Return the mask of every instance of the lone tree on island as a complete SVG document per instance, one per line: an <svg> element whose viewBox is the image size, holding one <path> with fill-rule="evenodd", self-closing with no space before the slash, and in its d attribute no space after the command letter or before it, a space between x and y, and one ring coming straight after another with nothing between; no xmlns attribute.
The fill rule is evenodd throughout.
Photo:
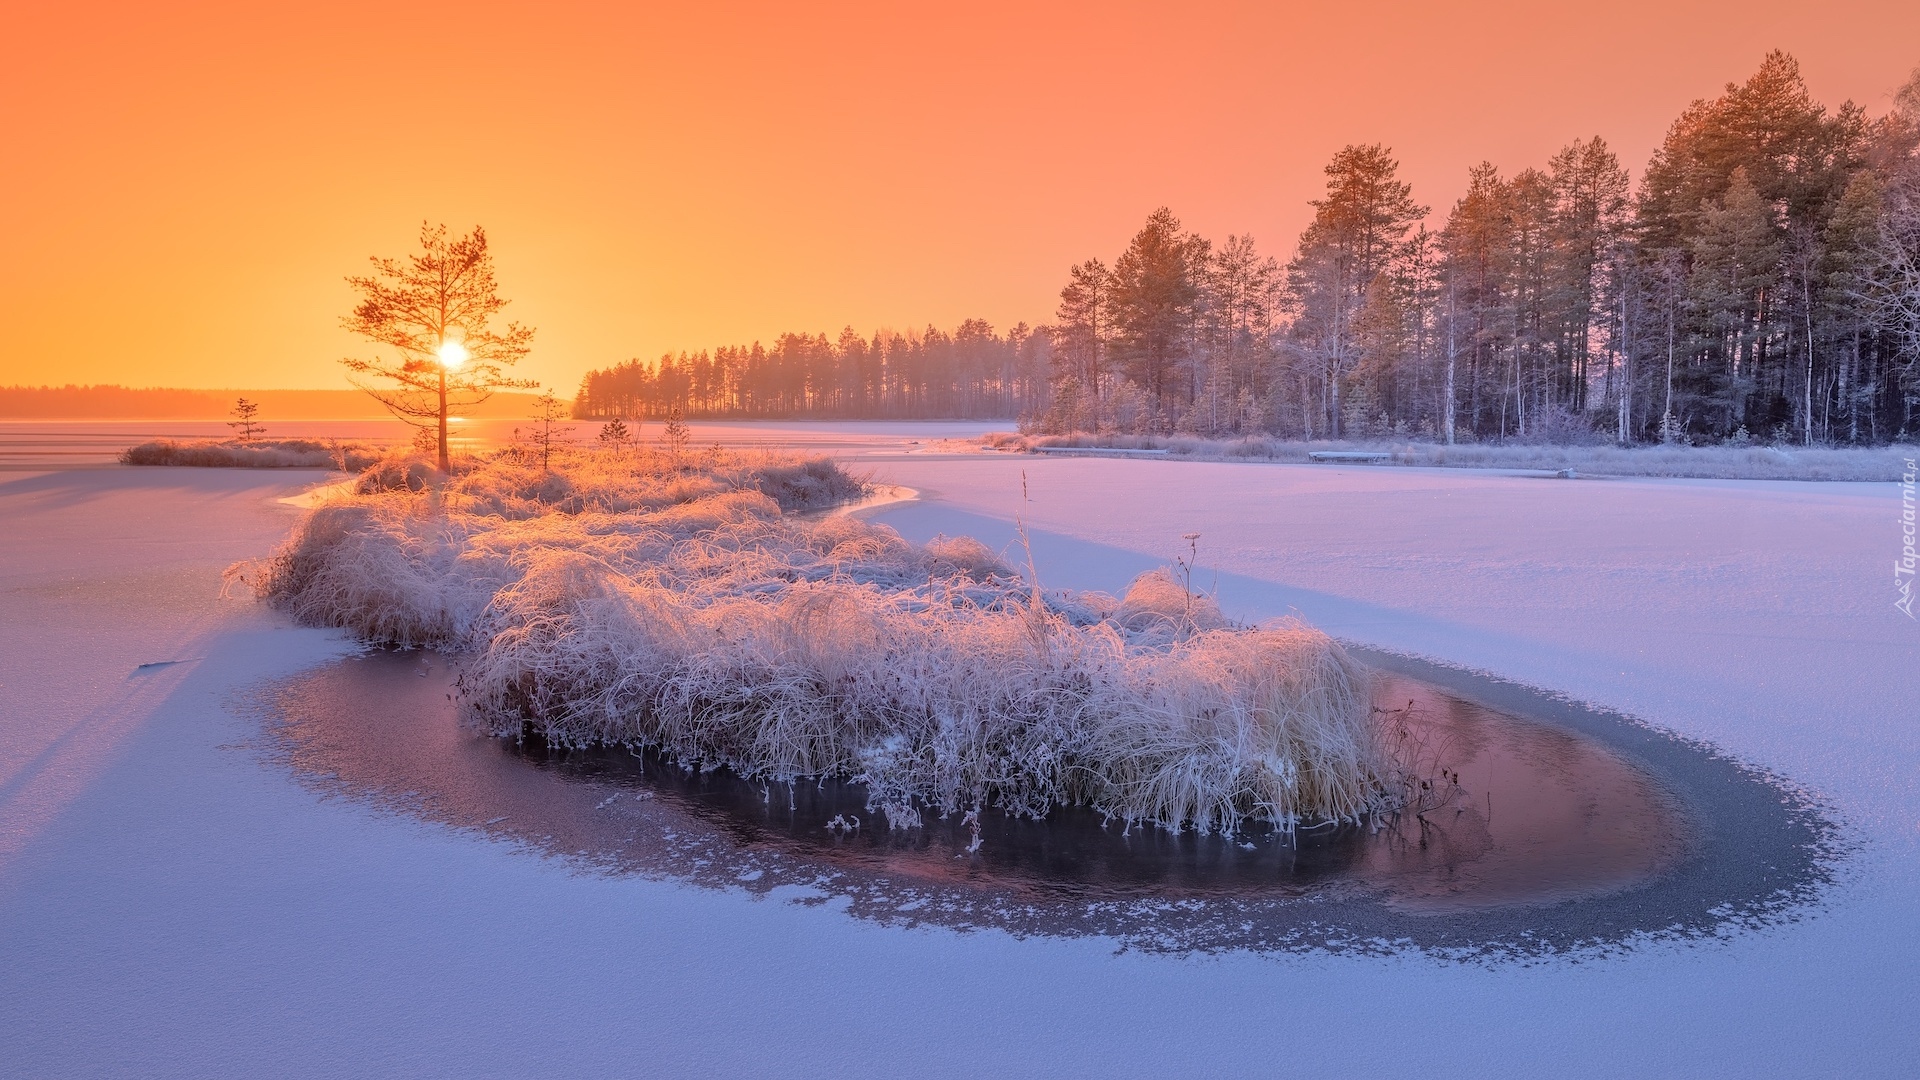
<svg viewBox="0 0 1920 1080"><path fill-rule="evenodd" d="M260 405L243 397L239 397L235 407L229 412L237 419L226 422L229 427L235 429L241 442L250 442L256 435L265 434L265 428L256 420Z"/></svg>
<svg viewBox="0 0 1920 1080"><path fill-rule="evenodd" d="M420 251L401 260L372 257L374 275L346 279L360 299L342 325L392 352L372 359L345 358L350 380L404 422L434 433L440 472L449 472L448 409L479 404L501 389L530 388L536 383L508 378L506 370L529 353L534 330L512 322L497 331L489 321L508 301L498 296L493 264L484 230L476 225L470 234L449 240L446 227L421 224Z"/></svg>

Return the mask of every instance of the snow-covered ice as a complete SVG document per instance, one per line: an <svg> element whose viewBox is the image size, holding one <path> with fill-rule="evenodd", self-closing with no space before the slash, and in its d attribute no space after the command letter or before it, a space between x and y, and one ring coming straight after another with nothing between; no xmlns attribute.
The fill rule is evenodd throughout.
<svg viewBox="0 0 1920 1080"><path fill-rule="evenodd" d="M0 478L0 1076L437 1075L1374 1075L1413 1068L1481 1075L1904 1076L1920 1055L1920 628L1892 607L1899 493L1892 484L1547 479L1441 470L867 453L883 480L917 489L921 499L867 510L914 539L964 531L1003 546L1024 513L1046 585L1111 589L1182 552L1190 531L1231 615L1299 614L1336 635L1488 671L1637 715L1767 767L1827 799L1857 845L1836 887L1798 922L1705 943L1652 945L1602 957L1470 965L1427 956L1116 954L1111 942L878 926L790 888L771 898L582 872L485 839L314 793L265 759L245 706L248 690L347 651L338 635L290 627L243 599L217 599L219 568L269 547L299 511L276 501L321 476L109 468Z"/></svg>

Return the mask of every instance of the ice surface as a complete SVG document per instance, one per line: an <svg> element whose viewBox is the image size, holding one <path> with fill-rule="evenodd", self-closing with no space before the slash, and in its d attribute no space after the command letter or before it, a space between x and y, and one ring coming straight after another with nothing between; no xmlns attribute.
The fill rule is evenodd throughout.
<svg viewBox="0 0 1920 1080"><path fill-rule="evenodd" d="M1199 532L1204 581L1215 566L1229 615L1300 614L1337 635L1488 670L1634 713L1776 770L1829 798L1862 846L1841 886L1801 922L1706 945L1658 946L1580 962L1471 966L1431 956L1117 956L1104 942L894 929L846 918L822 890L768 901L655 881L582 875L505 846L315 795L262 761L237 694L342 652L338 636L287 627L244 601L214 599L221 565L266 550L291 522L298 477L156 469L9 475L0 495L0 1076L601 1075L1372 1075L1424 1068L1468 1075L1907 1076L1920 1050L1920 732L1920 629L1892 608L1899 498L1893 485L1693 481L1555 481L1454 471L898 454L881 460L881 480L918 488L923 499L872 511L913 539L967 531L1006 544L1027 470L1036 553L1045 584L1110 589L1185 550L1182 533ZM204 658L135 674L141 663Z"/></svg>

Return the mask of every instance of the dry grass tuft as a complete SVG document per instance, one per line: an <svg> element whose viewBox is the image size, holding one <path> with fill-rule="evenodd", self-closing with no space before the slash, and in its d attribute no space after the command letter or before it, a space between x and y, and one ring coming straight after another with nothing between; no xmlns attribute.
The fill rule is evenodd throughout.
<svg viewBox="0 0 1920 1080"><path fill-rule="evenodd" d="M950 814L990 806L1038 817L1059 804L1086 804L1125 820L1230 832L1252 819L1289 827L1391 810L1401 790L1370 706L1368 674L1325 635L1298 623L1236 628L1166 571L1142 576L1124 596L1035 592L978 541L960 537L910 545L891 529L849 516L795 516L862 493L863 483L826 459L717 451L698 455L567 453L551 474L502 456L477 462L441 489L415 490L399 461L369 471L359 493L313 511L271 560L242 571L267 601L307 623L344 627L370 640L466 649L461 693L488 731L566 744L619 743L653 746L681 763L785 780L828 774L859 779L894 826L917 826L924 810Z"/></svg>
<svg viewBox="0 0 1920 1080"><path fill-rule="evenodd" d="M366 469L380 459L383 451L373 446L302 439L257 439L247 442L235 440L177 440L159 439L135 445L121 452L120 461L128 465L266 468L313 468L355 471Z"/></svg>

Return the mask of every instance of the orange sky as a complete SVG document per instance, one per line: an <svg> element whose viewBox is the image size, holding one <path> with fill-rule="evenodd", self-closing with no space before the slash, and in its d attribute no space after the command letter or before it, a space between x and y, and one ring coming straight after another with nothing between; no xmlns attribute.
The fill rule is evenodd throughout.
<svg viewBox="0 0 1920 1080"><path fill-rule="evenodd" d="M1115 254L1150 209L1164 203L1206 236L1248 231L1281 256L1306 220L1326 159L1345 142L1380 141L1394 148L1421 201L1445 209L1478 159L1517 169L1582 136L1604 135L1636 172L1685 102L1747 76L1773 46L1796 54L1815 94L1832 105L1850 97L1877 114L1920 57L1920 5L1908 0L1808 3L1424 4L1172 5L553 4L97 5L9 0L0 18L0 383L88 382L209 387L336 387L353 343L337 324L366 255L406 252L422 218L490 230L511 315L540 329L525 372L569 392L588 366L798 330L1045 320L1070 262Z"/></svg>

